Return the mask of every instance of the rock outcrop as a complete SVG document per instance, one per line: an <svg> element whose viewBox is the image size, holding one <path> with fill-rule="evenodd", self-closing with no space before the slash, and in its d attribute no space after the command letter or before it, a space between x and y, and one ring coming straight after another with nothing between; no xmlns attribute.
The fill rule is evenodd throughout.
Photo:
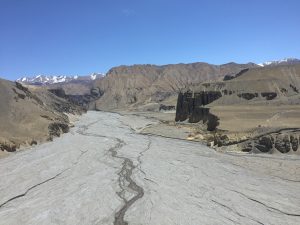
<svg viewBox="0 0 300 225"><path fill-rule="evenodd" d="M236 95L239 96L237 97L243 98L247 100L250 100L254 98L259 96L258 93L240 93ZM225 93L227 93L227 90L225 90Z"/></svg>
<svg viewBox="0 0 300 225"><path fill-rule="evenodd" d="M222 151L228 147L240 151L254 153L272 153L276 152L285 153L291 153L300 154L300 131L299 127L294 129L283 129L276 131L272 132L268 132L264 134L249 138L243 139L233 139L228 136L222 132L214 134L213 139L212 145L217 149L222 150Z"/></svg>
<svg viewBox="0 0 300 225"><path fill-rule="evenodd" d="M175 106L166 105L162 104L160 104L159 109L159 111L170 111L175 110Z"/></svg>
<svg viewBox="0 0 300 225"><path fill-rule="evenodd" d="M65 93L64 89L60 88L55 88L57 89L48 89L50 92L61 98L63 98L70 102L71 103L77 105L81 107L85 110L96 110L95 103L96 100L100 98L103 94L99 88L93 88L90 90L90 94L76 95L69 95Z"/></svg>
<svg viewBox="0 0 300 225"><path fill-rule="evenodd" d="M227 80L231 80L235 78L240 76L249 70L249 68L248 68L241 70L241 71L234 75L230 74L225 75L223 80L226 81Z"/></svg>
<svg viewBox="0 0 300 225"><path fill-rule="evenodd" d="M203 123L207 123L207 131L211 131L215 130L218 125L218 117L210 113L208 108L202 107L216 100L222 96L221 92L216 91L212 91L208 92L203 91L198 93L187 92L183 93L179 92L176 110L176 115L175 122L181 121L180 122L188 120L188 122L192 123L196 123L202 121Z"/></svg>
<svg viewBox="0 0 300 225"><path fill-rule="evenodd" d="M50 126L48 126L49 132L49 136L50 134L49 139L52 140L53 138L54 137L59 137L62 133L66 133L69 132L69 128L68 124L64 123L55 122L48 125Z"/></svg>
<svg viewBox="0 0 300 225"><path fill-rule="evenodd" d="M239 149L240 147L242 151L249 152L257 153L260 152L267 153L271 153L276 150L282 153L284 153L299 152L300 134L300 129L286 129L288 130L283 130L263 135L244 142L240 144L239 145Z"/></svg>

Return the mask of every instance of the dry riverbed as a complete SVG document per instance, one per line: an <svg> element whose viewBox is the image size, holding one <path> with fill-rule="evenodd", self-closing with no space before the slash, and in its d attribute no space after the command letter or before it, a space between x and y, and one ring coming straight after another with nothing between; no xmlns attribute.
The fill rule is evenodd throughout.
<svg viewBox="0 0 300 225"><path fill-rule="evenodd" d="M110 224L121 225L130 224L134 225L147 224L159 225L178 224L186 225L205 224L300 224L300 158L296 155L276 155L226 154L219 153L199 143L148 135L138 133L156 121L140 116L128 115L122 116L117 114L100 112L89 112L80 118L70 132L55 140L15 154L0 160L1 177L0 182L0 225L87 224Z"/></svg>

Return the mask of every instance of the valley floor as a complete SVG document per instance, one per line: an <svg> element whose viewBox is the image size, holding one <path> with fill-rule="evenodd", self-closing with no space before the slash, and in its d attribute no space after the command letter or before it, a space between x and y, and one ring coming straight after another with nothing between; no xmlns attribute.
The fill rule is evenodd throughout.
<svg viewBox="0 0 300 225"><path fill-rule="evenodd" d="M300 224L300 158L296 155L275 155L225 154L219 153L199 143L141 134L137 133L148 125L155 122L140 116L128 115L123 116L113 113L89 112L82 116L70 133L66 134L52 142L43 144L27 150L18 152L8 157L0 159L0 225L35 225L61 224L100 225L105 224L126 225L150 224L157 225L180 224L184 225L207 224L288 224L293 225Z"/></svg>

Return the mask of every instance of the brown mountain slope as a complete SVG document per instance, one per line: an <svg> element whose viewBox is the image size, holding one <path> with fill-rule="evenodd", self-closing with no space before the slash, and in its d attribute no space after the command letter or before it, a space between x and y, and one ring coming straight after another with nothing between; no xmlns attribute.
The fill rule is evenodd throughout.
<svg viewBox="0 0 300 225"><path fill-rule="evenodd" d="M123 66L113 68L108 72L107 76L95 83L94 86L99 88L104 94L97 102L97 109L129 108L133 108L150 103L156 103L161 102L177 95L180 90L194 84L198 84L205 81L222 80L225 75L233 75L246 68L256 67L256 64L240 64L230 63L218 66L205 63L194 63L190 64L181 64L160 66L150 65L145 65Z"/></svg>
<svg viewBox="0 0 300 225"><path fill-rule="evenodd" d="M239 104L243 103L250 104L257 104L260 102L263 104L274 104L278 103L283 104L296 104L300 103L299 99L300 87L300 63L295 65L288 65L259 68L254 68L250 69L239 76L231 80L220 82L206 82L199 85L191 85L188 89L195 92L204 91L214 91L221 92L222 97L212 103L212 105L225 104ZM268 102L268 100L272 100L272 102Z"/></svg>
<svg viewBox="0 0 300 225"><path fill-rule="evenodd" d="M58 136L62 132L67 132L69 122L68 117L63 113L80 113L80 110L64 100L59 98L48 92L39 88L29 89L19 84L0 79L0 122L1 126L0 133L0 149L3 151L14 151L21 145L28 145L43 141L50 139L54 136Z"/></svg>
<svg viewBox="0 0 300 225"><path fill-rule="evenodd" d="M71 95L80 95L89 94L92 87L93 87L92 82L68 82L70 83L65 83L51 84L43 86L46 89L58 89L60 88L64 90L66 94Z"/></svg>

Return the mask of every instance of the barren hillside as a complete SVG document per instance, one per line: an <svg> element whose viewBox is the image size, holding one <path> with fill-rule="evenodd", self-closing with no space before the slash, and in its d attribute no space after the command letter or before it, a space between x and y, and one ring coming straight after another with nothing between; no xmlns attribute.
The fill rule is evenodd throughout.
<svg viewBox="0 0 300 225"><path fill-rule="evenodd" d="M159 103L177 95L180 90L192 85L201 83L205 81L210 81L223 80L224 75L234 75L244 69L247 68L258 67L254 64L240 64L230 63L218 66L205 63L194 63L190 64L181 64L160 66L152 65L143 65L123 66L112 68L105 77L94 84L95 87L99 87L104 93L103 97L97 101L97 107L100 109L127 108L135 108L138 106L150 103Z"/></svg>
<svg viewBox="0 0 300 225"><path fill-rule="evenodd" d="M59 136L63 132L67 132L69 128L69 121L65 113L76 114L81 112L80 109L48 92L37 87L34 89L29 89L20 84L0 79L0 121L1 125L0 134L0 149L3 151L14 151L21 145L31 145L43 141L51 139L55 136Z"/></svg>

